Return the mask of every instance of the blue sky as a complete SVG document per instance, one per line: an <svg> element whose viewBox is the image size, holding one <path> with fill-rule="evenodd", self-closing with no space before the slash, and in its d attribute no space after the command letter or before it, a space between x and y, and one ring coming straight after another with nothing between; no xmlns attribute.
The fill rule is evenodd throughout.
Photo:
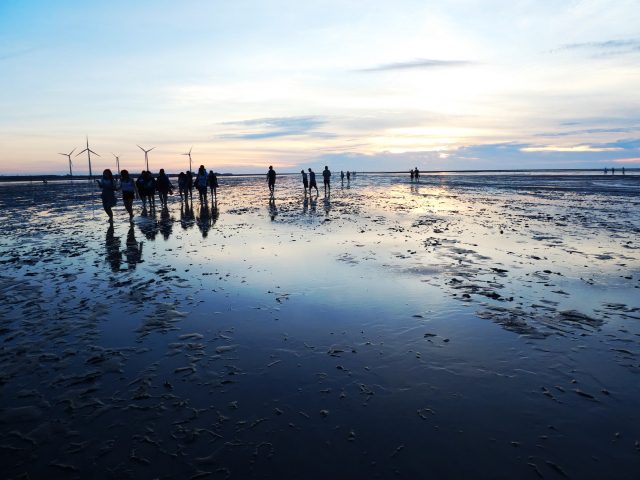
<svg viewBox="0 0 640 480"><path fill-rule="evenodd" d="M121 157L121 165L136 172L143 168L144 155L136 145L155 148L150 154L151 169L184 170L186 157L180 155L193 146L193 161L226 172L262 171L270 163L282 171L329 164L335 169L373 170L519 168L640 167L640 11L637 0L590 1L326 1L306 2L282 1L109 1L1 1L0 6L0 165L0 174L40 172L65 173L68 161L58 153L81 147L87 134L92 148L102 156L94 161L96 170L113 166L113 152ZM85 157L74 159L76 173L87 172Z"/></svg>

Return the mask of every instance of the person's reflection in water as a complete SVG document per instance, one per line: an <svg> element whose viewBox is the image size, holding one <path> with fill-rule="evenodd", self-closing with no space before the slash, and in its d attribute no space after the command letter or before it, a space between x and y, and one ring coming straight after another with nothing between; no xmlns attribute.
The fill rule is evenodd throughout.
<svg viewBox="0 0 640 480"><path fill-rule="evenodd" d="M206 238L211 227L211 218L207 201L201 203L201 207L200 209L199 216L196 221L199 229L201 230L202 236L204 238Z"/></svg>
<svg viewBox="0 0 640 480"><path fill-rule="evenodd" d="M412 183L410 187L410 189L411 193L416 194L418 194L418 187L416 183Z"/></svg>
<svg viewBox="0 0 640 480"><path fill-rule="evenodd" d="M168 208L164 207L161 212L161 217L159 224L159 229L163 236L164 240L168 240L172 232L173 220L170 215Z"/></svg>
<svg viewBox="0 0 640 480"><path fill-rule="evenodd" d="M183 230L186 230L193 227L195 222L194 219L193 205L193 201L188 201L185 194L185 200L183 204L181 204L180 218L180 222Z"/></svg>
<svg viewBox="0 0 640 480"><path fill-rule="evenodd" d="M271 196L269 200L269 214L272 222L273 221L274 221L276 216L278 215L278 211L276 205L274 196Z"/></svg>
<svg viewBox="0 0 640 480"><path fill-rule="evenodd" d="M219 217L220 214L217 203L217 199L216 201L212 202L211 219L211 226L213 227L217 221Z"/></svg>
<svg viewBox="0 0 640 480"><path fill-rule="evenodd" d="M330 212L331 208L330 196L330 192L329 194L326 194L324 198L324 205L325 215L328 216Z"/></svg>
<svg viewBox="0 0 640 480"><path fill-rule="evenodd" d="M110 265L113 272L117 272L120 270L122 253L121 255L120 246L121 242L119 237L114 237L114 228L111 224L107 230L105 244L107 259Z"/></svg>
<svg viewBox="0 0 640 480"><path fill-rule="evenodd" d="M317 203L318 195L316 194L315 196L311 196L310 194L310 212L313 214L315 214L317 210Z"/></svg>
<svg viewBox="0 0 640 480"><path fill-rule="evenodd" d="M303 209L302 214L305 215L308 213L309 200L305 192L305 197L303 201Z"/></svg>
<svg viewBox="0 0 640 480"><path fill-rule="evenodd" d="M129 270L134 270L138 263L142 263L142 254L143 242L137 242L135 235L135 230L133 225L131 225L128 231L126 243L126 257Z"/></svg>
<svg viewBox="0 0 640 480"><path fill-rule="evenodd" d="M155 210L151 209L146 219L142 219L138 224L140 230L147 239L153 241L156 237L159 231L159 225L156 216Z"/></svg>

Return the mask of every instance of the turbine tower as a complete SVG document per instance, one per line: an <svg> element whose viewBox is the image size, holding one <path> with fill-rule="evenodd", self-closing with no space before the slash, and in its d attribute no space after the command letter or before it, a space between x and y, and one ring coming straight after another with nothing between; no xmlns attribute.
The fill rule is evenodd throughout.
<svg viewBox="0 0 640 480"><path fill-rule="evenodd" d="M146 150L142 147L139 145L137 145L145 154L146 170L149 171L148 155L148 151L149 152L155 148L156 147L149 148L151 149Z"/></svg>
<svg viewBox="0 0 640 480"><path fill-rule="evenodd" d="M100 155L90 149L88 141L88 135L86 138L86 148L77 154L76 156L78 156L85 152L87 152L88 159L89 171L90 179L92 179L92 173L91 156L90 158L91 153L92 153L97 156L101 156Z"/></svg>
<svg viewBox="0 0 640 480"><path fill-rule="evenodd" d="M71 152L67 154L63 153L58 153L61 155L68 157L69 165L69 175L72 176L73 176L72 171L72 163L71 156L74 152L76 148L74 148Z"/></svg>
<svg viewBox="0 0 640 480"><path fill-rule="evenodd" d="M112 153L116 160L116 175L119 175L120 173L119 158L120 157Z"/></svg>
<svg viewBox="0 0 640 480"><path fill-rule="evenodd" d="M192 165L191 152L193 147L191 147L189 151L189 152L181 154L189 157L189 171L192 172Z"/></svg>

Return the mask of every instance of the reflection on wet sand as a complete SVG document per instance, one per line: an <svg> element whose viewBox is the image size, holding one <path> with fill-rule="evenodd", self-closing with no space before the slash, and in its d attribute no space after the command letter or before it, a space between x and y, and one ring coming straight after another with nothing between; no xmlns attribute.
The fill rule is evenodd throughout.
<svg viewBox="0 0 640 480"><path fill-rule="evenodd" d="M114 235L114 228L112 224L107 229L105 241L106 258L113 272L119 272L121 265L121 259L122 255L120 249L121 242L120 238Z"/></svg>

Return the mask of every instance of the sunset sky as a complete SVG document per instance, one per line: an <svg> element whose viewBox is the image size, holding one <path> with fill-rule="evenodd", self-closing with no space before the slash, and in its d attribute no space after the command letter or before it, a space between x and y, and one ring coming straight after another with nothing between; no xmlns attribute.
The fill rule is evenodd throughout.
<svg viewBox="0 0 640 480"><path fill-rule="evenodd" d="M144 154L136 145L154 149L150 154L150 169L184 170L189 163L183 153L193 147L193 161L221 172L263 172L270 163L279 171L294 171L306 166L356 170L430 170L540 168L640 167L640 7L637 0L566 0L332 1L65 1L0 0L0 174L68 173L68 161L58 153L82 150L87 134L92 149L101 155L94 163L94 172L116 166L112 154L120 155L122 167L139 173L144 164ZM74 157L74 173L87 173L86 156Z"/></svg>

